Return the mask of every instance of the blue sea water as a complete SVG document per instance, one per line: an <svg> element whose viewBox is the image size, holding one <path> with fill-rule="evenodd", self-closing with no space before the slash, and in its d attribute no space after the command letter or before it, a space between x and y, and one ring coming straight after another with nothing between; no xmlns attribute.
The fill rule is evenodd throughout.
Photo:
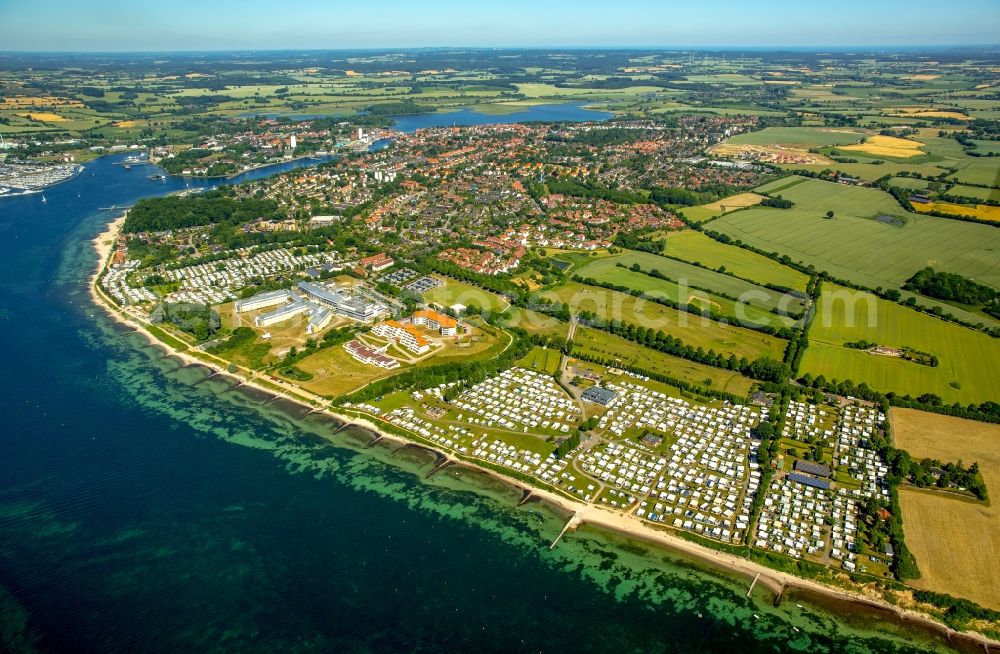
<svg viewBox="0 0 1000 654"><path fill-rule="evenodd" d="M371 435L251 390L199 366L188 366L108 319L89 299L85 284L95 265L91 240L113 216L98 207L129 205L141 197L184 188L184 180L147 181L143 167L125 171L111 156L89 163L81 176L38 195L0 199L0 399L0 652L671 652L921 652L947 648L947 643L887 616L793 595L775 609L766 590L745 598L747 582L647 545L589 529L567 535L553 551L547 547L567 517L537 501L519 505L520 491L473 471L454 466L426 479L436 460L424 450L384 443L365 449Z"/></svg>

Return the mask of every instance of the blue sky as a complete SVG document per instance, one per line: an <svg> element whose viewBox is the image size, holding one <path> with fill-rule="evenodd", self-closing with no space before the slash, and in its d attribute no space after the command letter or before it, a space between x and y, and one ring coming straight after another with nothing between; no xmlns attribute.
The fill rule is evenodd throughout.
<svg viewBox="0 0 1000 654"><path fill-rule="evenodd" d="M935 45L1000 44L1000 1L996 0L795 0L635 0L490 0L378 0L366 2L334 0L0 0L0 50L118 51L349 48L393 48L439 46L558 46L767 47L782 46Z"/></svg>

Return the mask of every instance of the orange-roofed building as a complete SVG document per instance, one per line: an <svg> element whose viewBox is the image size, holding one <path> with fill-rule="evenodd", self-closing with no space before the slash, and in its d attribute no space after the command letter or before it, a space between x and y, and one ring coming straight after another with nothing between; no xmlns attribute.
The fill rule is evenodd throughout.
<svg viewBox="0 0 1000 654"><path fill-rule="evenodd" d="M456 334L457 330L457 321L451 317L433 310L421 310L415 312L412 318L412 322L417 325L425 325L429 328L439 330L440 334L444 336L451 336Z"/></svg>

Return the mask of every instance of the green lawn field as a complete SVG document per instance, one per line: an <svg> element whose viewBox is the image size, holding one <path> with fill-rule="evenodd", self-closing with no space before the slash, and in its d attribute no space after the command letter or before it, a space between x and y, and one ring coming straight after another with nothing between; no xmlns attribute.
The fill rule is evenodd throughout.
<svg viewBox="0 0 1000 654"><path fill-rule="evenodd" d="M717 269L722 265L733 274L765 284L770 284L804 291L809 280L805 274L780 264L768 258L738 247L722 244L694 229L667 234L666 255L701 264Z"/></svg>
<svg viewBox="0 0 1000 654"><path fill-rule="evenodd" d="M677 285L620 267L619 263L627 267L637 264L644 273L656 270L672 280L688 287L698 287L733 297L746 297L748 307L758 307L766 312L779 309L791 313L799 313L803 308L802 302L797 298L727 275L673 259L639 251L628 251L623 254L596 260L578 269L576 273L585 278L591 277L597 280L646 291L658 290L675 301L681 302L687 301L689 293L682 297L678 296ZM726 302L725 310L720 308L723 314L732 315L732 300ZM710 301L721 303L725 298L713 296Z"/></svg>
<svg viewBox="0 0 1000 654"><path fill-rule="evenodd" d="M781 190L783 197L796 203L790 210L758 207L725 215L707 223L707 227L766 251L786 254L793 260L868 287L896 288L925 266L963 275L1000 288L1000 230L985 225L907 213L888 194L876 189L848 186L810 179ZM906 223L901 226L879 222L876 217L882 215L901 219ZM826 219L826 211L833 211L836 218Z"/></svg>
<svg viewBox="0 0 1000 654"><path fill-rule="evenodd" d="M949 189L947 192L950 195L955 195L984 201L988 201L1000 202L1000 189L993 188L974 187L958 184Z"/></svg>
<svg viewBox="0 0 1000 654"><path fill-rule="evenodd" d="M734 144L765 145L773 144L794 145L835 145L856 143L869 134L868 131L850 128L782 127L770 127L762 130L736 135L726 142Z"/></svg>
<svg viewBox="0 0 1000 654"><path fill-rule="evenodd" d="M422 294L424 300L446 306L450 306L456 303L462 304L467 306L474 305L495 310L503 310L510 305L506 300L494 294L479 288L457 281L445 279L445 284Z"/></svg>
<svg viewBox="0 0 1000 654"><path fill-rule="evenodd" d="M963 167L952 177L955 181L972 184L982 184L992 186L1000 186L1000 159L994 157L988 158L984 157L976 158L970 157Z"/></svg>
<svg viewBox="0 0 1000 654"><path fill-rule="evenodd" d="M750 303L739 303L712 293L699 290L670 281L659 279L642 273L615 267L594 272L586 277L640 291L652 297L667 299L678 304L686 303L710 310L739 322L747 322L775 327L785 327L793 325L795 321L792 317L778 315ZM800 308L801 304L796 299L795 306Z"/></svg>
<svg viewBox="0 0 1000 654"><path fill-rule="evenodd" d="M739 373L697 363L656 351L602 331L581 326L576 329L574 340L574 352L608 359L617 359L621 365L634 366L666 375L694 384L743 396L747 396L755 383Z"/></svg>
<svg viewBox="0 0 1000 654"><path fill-rule="evenodd" d="M935 393L947 403L958 402L964 403L1000 400L1000 347L997 340L985 334L956 325L865 293L827 284L818 303L818 311L810 330L810 345L803 359L800 372L840 380L849 379L856 383L864 382L875 389L917 396L924 393ZM939 366L931 367L897 358L873 355L860 350L843 347L843 343L864 340L895 348L909 347L938 356Z"/></svg>
<svg viewBox="0 0 1000 654"><path fill-rule="evenodd" d="M589 311L607 319L663 331L678 338L688 345L754 359L766 355L780 360L787 341L751 330L720 323L701 316L669 308L663 305L615 291L570 282L539 294L544 298L560 301L568 306L573 313Z"/></svg>
<svg viewBox="0 0 1000 654"><path fill-rule="evenodd" d="M890 181L891 186L907 189L916 192L922 192L926 190L928 185L927 181L922 179L905 177L893 177Z"/></svg>
<svg viewBox="0 0 1000 654"><path fill-rule="evenodd" d="M886 161L877 164L862 159L855 163L811 164L790 164L782 167L790 171L801 169L818 173L824 170L832 169L844 174L866 181L871 182L890 174L894 175L904 172L913 172L933 177L945 172L944 162L932 163L901 163L893 161Z"/></svg>

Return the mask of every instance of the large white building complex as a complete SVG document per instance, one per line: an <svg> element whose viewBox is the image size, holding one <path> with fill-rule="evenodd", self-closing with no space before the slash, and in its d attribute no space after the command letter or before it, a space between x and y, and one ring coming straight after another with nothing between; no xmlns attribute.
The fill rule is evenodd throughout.
<svg viewBox="0 0 1000 654"><path fill-rule="evenodd" d="M258 327L265 327L285 321L307 312L310 317L306 330L310 334L317 333L329 324L336 314L363 322L369 322L388 312L387 306L377 302L356 296L346 291L332 290L321 284L300 281L296 289L263 292L235 303L235 308L238 314L273 307L278 307L273 310L255 317L254 324Z"/></svg>
<svg viewBox="0 0 1000 654"><path fill-rule="evenodd" d="M249 298L235 301L235 310L240 313L265 308L282 304L292 299L291 293L287 289L267 292L259 293Z"/></svg>

